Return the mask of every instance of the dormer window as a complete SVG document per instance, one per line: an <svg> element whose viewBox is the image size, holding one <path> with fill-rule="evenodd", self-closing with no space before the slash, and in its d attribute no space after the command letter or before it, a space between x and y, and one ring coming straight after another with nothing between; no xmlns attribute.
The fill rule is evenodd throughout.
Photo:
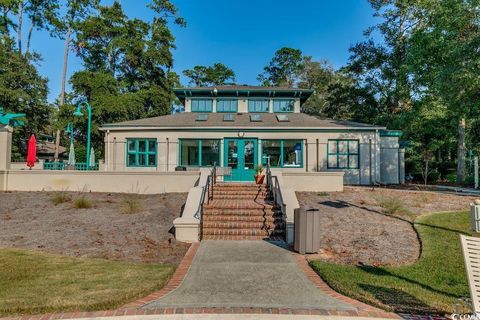
<svg viewBox="0 0 480 320"><path fill-rule="evenodd" d="M217 98L216 111L218 112L237 113L238 109L238 100L236 99L223 99Z"/></svg>
<svg viewBox="0 0 480 320"><path fill-rule="evenodd" d="M207 113L212 112L213 108L213 100L211 99L192 99L191 102L191 111L194 112L200 112Z"/></svg>
<svg viewBox="0 0 480 320"><path fill-rule="evenodd" d="M274 99L273 102L273 112L277 113L288 112L294 112L294 110L295 100L291 99Z"/></svg>
<svg viewBox="0 0 480 320"><path fill-rule="evenodd" d="M251 113L264 113L269 112L269 99L249 99L248 102L248 112Z"/></svg>

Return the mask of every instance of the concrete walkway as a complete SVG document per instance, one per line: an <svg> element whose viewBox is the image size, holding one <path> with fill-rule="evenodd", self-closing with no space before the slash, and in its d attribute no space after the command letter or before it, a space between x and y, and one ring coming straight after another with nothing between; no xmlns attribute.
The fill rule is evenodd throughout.
<svg viewBox="0 0 480 320"><path fill-rule="evenodd" d="M183 282L178 288L166 295L144 306L144 309L171 307L249 307L272 308L312 308L331 309L345 311L353 311L357 310L354 306L325 294L314 285L299 268L291 252L279 246L282 242L276 244L263 241L202 241L188 273Z"/></svg>

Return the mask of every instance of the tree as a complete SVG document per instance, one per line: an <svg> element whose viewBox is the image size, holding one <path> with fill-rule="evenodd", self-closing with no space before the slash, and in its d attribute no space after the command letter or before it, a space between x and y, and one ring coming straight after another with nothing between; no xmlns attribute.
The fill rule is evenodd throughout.
<svg viewBox="0 0 480 320"><path fill-rule="evenodd" d="M91 13L91 10L97 7L99 0L66 0L66 13L62 19L63 23L60 27L65 33L65 44L62 73L61 84L61 89L59 101L59 109L61 109L65 102L65 98L66 76L67 72L71 38L77 29L77 25ZM55 156L54 154L55 161L58 161L60 140L60 129L57 129L55 143Z"/></svg>
<svg viewBox="0 0 480 320"><path fill-rule="evenodd" d="M101 148L103 140L98 130L100 124L167 114L171 112L171 106L174 99L173 89L179 82L178 76L170 71L173 66L172 50L175 46L173 36L168 27L169 19L184 25L184 20L177 16L175 7L170 6L168 1L155 1L150 6L156 14L152 22L135 18L131 19L126 16L120 3L115 1L111 6L98 6L98 14L87 18L76 25L77 29L76 38L73 42L77 55L82 59L84 69L73 74L70 80L73 88L72 97L86 97L92 106L92 143L97 148ZM75 125L80 129L79 138L84 139L86 132L86 122L81 118ZM61 118L69 118L74 107L66 105L65 112L61 112Z"/></svg>
<svg viewBox="0 0 480 320"><path fill-rule="evenodd" d="M275 52L274 56L268 65L264 69L262 73L258 75L257 80L265 86L285 86L292 87L296 85L299 76L303 68L302 50L284 47Z"/></svg>
<svg viewBox="0 0 480 320"><path fill-rule="evenodd" d="M0 43L0 106L4 107L8 113L26 113L25 126L21 127L14 131L13 138L13 157L20 161L22 152L25 150L25 142L32 133L36 134L41 133L48 124L52 108L47 102L47 79L40 76L36 68L28 58L18 55L18 51L15 51L14 40L10 39Z"/></svg>
<svg viewBox="0 0 480 320"><path fill-rule="evenodd" d="M478 98L480 91L477 84L480 80L478 48L478 41L480 37L480 27L479 23L480 11L479 3L475 0L457 1L438 1L420 2L416 5L424 13L412 35L409 50L412 77L416 83L424 89L421 93L425 95L434 95L441 98L443 103L448 107L454 120L457 124L458 137L457 142L457 182L465 181L466 128L467 119L476 119L479 109Z"/></svg>
<svg viewBox="0 0 480 320"><path fill-rule="evenodd" d="M216 63L212 66L196 66L192 69L184 70L183 73L186 77L190 78L190 84L197 86L211 86L231 84L235 84L235 74L233 70L221 63Z"/></svg>

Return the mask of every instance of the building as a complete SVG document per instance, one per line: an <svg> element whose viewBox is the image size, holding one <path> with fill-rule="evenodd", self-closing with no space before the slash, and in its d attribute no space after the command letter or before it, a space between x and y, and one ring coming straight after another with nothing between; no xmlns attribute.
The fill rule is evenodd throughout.
<svg viewBox="0 0 480 320"><path fill-rule="evenodd" d="M314 90L278 87L233 86L178 88L173 91L185 107L185 112L163 116L103 125L101 129L105 132L105 171L150 171L169 172L182 169L190 171L214 165L231 168L231 174L225 176L225 180L236 181L252 181L256 165L269 163L272 168L285 174L324 172L343 172L344 184L396 184L403 181L403 149L399 148L399 131L388 131L385 127L353 122L325 119L301 113L302 106Z"/></svg>

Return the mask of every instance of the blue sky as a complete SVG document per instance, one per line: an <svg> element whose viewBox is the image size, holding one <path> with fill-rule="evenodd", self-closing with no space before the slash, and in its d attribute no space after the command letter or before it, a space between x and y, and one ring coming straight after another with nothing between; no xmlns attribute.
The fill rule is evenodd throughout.
<svg viewBox="0 0 480 320"><path fill-rule="evenodd" d="M188 23L186 28L173 27L177 48L174 52L175 65L174 70L179 73L196 65L210 65L216 62L221 62L235 70L237 83L242 84L257 84L256 77L270 60L277 49L286 46L301 49L305 55L310 55L317 59L327 59L337 68L345 64L349 56L348 48L354 43L363 39L363 31L375 23L370 6L366 0L344 0L338 1L316 0L293 1L289 0L173 0ZM59 95L64 45L62 40L50 38L47 33L37 32L33 34L32 47L44 57L39 67L41 73L49 78L49 100L53 101ZM128 16L150 20L152 16L146 6L149 0L121 0ZM81 62L71 51L69 63L68 76L81 68ZM188 80L181 76L182 84L187 84ZM109 0L102 3L107 4L113 1Z"/></svg>

